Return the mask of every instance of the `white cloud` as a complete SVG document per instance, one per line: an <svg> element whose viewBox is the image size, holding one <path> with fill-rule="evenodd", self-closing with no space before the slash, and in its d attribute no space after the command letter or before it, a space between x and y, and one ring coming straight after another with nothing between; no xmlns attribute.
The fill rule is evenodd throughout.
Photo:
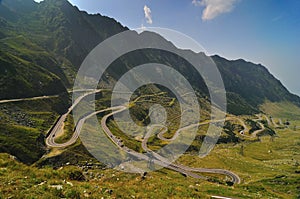
<svg viewBox="0 0 300 199"><path fill-rule="evenodd" d="M199 0L193 0L192 3L193 5L198 6L202 5L201 1Z"/></svg>
<svg viewBox="0 0 300 199"><path fill-rule="evenodd" d="M231 11L234 7L234 4L239 0L193 0L192 3L196 6L204 6L205 8L202 14L202 19L205 20L210 20L224 13L227 13Z"/></svg>
<svg viewBox="0 0 300 199"><path fill-rule="evenodd" d="M153 23L151 13L151 9L147 6L145 4L144 8L144 12L146 20L147 18L147 23L150 24L152 24Z"/></svg>

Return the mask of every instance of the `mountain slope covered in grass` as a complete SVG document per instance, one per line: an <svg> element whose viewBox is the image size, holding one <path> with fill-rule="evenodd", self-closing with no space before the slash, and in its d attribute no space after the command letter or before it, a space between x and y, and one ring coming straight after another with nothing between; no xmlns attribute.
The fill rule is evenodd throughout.
<svg viewBox="0 0 300 199"><path fill-rule="evenodd" d="M42 103L40 109L32 113L29 105L24 108L13 110L13 105L9 105L9 112L4 111L8 109L5 104L0 105L2 117L7 119L1 121L3 125L0 134L1 151L17 155L22 162L31 163L39 159L45 151L43 137L55 121L56 117L66 109L68 105L67 89L71 89L76 73L82 62L91 50L101 42L111 36L128 29L113 19L99 14L91 15L73 6L66 0L46 0L38 4L32 0L3 0L0 4L0 99L10 99L59 94L64 97ZM220 71L227 91L228 112L237 115L249 115L260 112L260 108L265 102L280 103L289 103L296 107L300 107L300 98L290 93L264 66L240 60L231 61L218 56L211 56ZM121 57L112 64L107 72L114 82L126 72L135 66L151 62L165 64L173 67L186 77L196 91L201 102L209 103L209 94L203 79L187 61L173 54L157 50L150 49L142 51L135 51ZM160 36L153 33L145 32L141 34L133 33L137 41L147 37L153 37L153 41L168 45L171 49L176 47ZM18 118L10 118L9 116L12 112L28 115L31 119L20 123ZM195 53L191 51L181 51L196 60L206 56L202 53ZM25 134L30 138L28 143L21 143L18 137ZM30 149L36 147L36 153L32 154ZM156 85L157 91L165 89ZM37 120L34 125L27 121ZM32 103L32 109L36 108L36 103ZM44 117L39 121L40 114ZM19 143L14 146L10 143ZM17 153L21 150L25 153Z"/></svg>
<svg viewBox="0 0 300 199"><path fill-rule="evenodd" d="M3 0L0 6L0 45L1 71L0 75L1 91L0 99L23 97L28 96L45 95L64 92L66 88L71 88L77 70L88 53L97 45L102 41L111 36L128 29L113 19L99 15L90 15L73 7L67 0L46 0L40 3L36 3L32 0ZM299 106L300 100L297 96L290 94L288 90L275 78L268 71L265 67L241 60L230 61L218 56L211 57L216 63L222 75L227 92L229 112L236 114L250 114L258 112L258 107L267 100L272 102L289 101ZM133 59L123 60L119 59L117 69L122 68L125 64L125 68L129 69L133 66L128 66L127 60L140 60L135 63L146 63L153 59L155 52L143 52L143 53L129 56ZM204 95L208 96L203 81L197 80L193 77L194 72L187 63L183 63L180 71L189 79L194 82L199 81L195 87ZM175 57L170 57L167 53L166 56L160 59L154 58L158 61L166 61L172 64L179 60ZM162 37L156 37L157 42L166 42ZM27 69L26 73L23 69ZM110 70L113 73L117 72ZM199 56L195 54L192 56Z"/></svg>
<svg viewBox="0 0 300 199"><path fill-rule="evenodd" d="M192 167L225 169L235 173L241 178L242 182L232 186L225 175L200 173L210 180L204 180L187 177L169 169L164 169L144 175L128 173L107 168L92 157L79 139L73 145L63 148L50 148L45 145L45 137L61 115L65 113L70 106L72 93L66 91L72 89L75 76L83 60L94 47L111 36L128 29L113 19L99 14L91 15L74 7L66 0L45 0L39 4L32 0L1 0L0 4L0 198L144 198L166 198L171 196L175 198L204 198L217 195L235 198L300 198L299 176L300 140L299 134L300 116L300 98L290 93L264 66L241 60L228 60L216 55L210 57L216 64L223 78L227 93L228 117L218 143L208 156L199 159L199 150L209 125L204 125L200 127L195 139L188 149L175 163ZM210 97L203 79L187 61L177 55L161 50L148 49L131 52L115 60L106 72L104 82L112 85L125 73L136 66L150 62L168 65L179 71L190 83L195 90L201 106L201 121L208 121L210 114ZM132 97L133 101L140 97L130 108L130 114L137 124L145 125L150 122L149 107L158 103L165 107L168 117L168 132L164 135L171 138L178 127L181 114L178 102L167 88L155 84L139 87ZM138 152L145 152L141 146L142 133L135 129L136 136L131 137L121 131L114 120L109 119L107 125L114 135L123 141L125 146ZM146 32L139 34L132 32L133 38L138 42L147 38L176 50L195 60L200 60L208 57L203 53L195 53L191 51L178 49L170 42L155 33ZM70 114L64 123L64 134L56 137L56 142L63 142L72 136L75 127ZM109 106L111 90L96 95L96 109L101 110ZM147 143L150 149L157 150L168 143L152 136ZM1 103L2 99L14 99L16 98L31 98L23 101ZM98 115L99 122L105 113ZM38 99L30 97L46 95ZM167 75L162 73L162 78L167 79ZM268 114L252 115L263 112ZM125 131L129 128L125 122ZM244 131L248 127L249 133Z"/></svg>

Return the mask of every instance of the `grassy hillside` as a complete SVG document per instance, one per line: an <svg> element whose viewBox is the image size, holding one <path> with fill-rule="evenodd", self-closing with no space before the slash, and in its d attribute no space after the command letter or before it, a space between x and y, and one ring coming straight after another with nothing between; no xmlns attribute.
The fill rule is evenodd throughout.
<svg viewBox="0 0 300 199"><path fill-rule="evenodd" d="M0 99L5 99L36 96L41 95L57 94L65 92L65 88L71 87L73 83L76 71L88 53L99 43L109 36L124 30L120 24L109 18L98 15L92 16L80 11L65 0L48 0L40 4L35 3L33 0L19 1L18 0L8 1L4 0L0 5L0 62L0 76L1 90Z"/></svg>
<svg viewBox="0 0 300 199"><path fill-rule="evenodd" d="M165 198L172 196L172 198L210 198L210 196L215 195L237 198L285 198L287 199L300 197L299 177L300 169L300 141L299 132L288 129L278 131L279 137L272 141L267 137L263 137L260 142L251 143L244 145L244 151L241 155L241 145L224 144L218 145L216 149L208 156L202 159L198 158L195 154L186 154L177 161L183 164L196 167L213 168L222 168L231 170L239 174L242 179L242 184L232 187L225 184L226 178L216 175L210 175L211 182L185 177L175 172L164 169L147 174L144 179L138 174L130 174L108 169L104 170L94 162L77 162L79 166L64 165L56 170L46 167L41 169L31 166L26 166L14 160L5 154L0 154L0 186L1 192L0 197L27 198L27 197L50 198L82 198L86 197L95 198L154 198L158 196Z"/></svg>
<svg viewBox="0 0 300 199"><path fill-rule="evenodd" d="M39 96L46 95L50 95L62 93L66 91L63 85L58 77L41 67L16 56L0 50L0 93L1 91L0 99L11 99L18 98Z"/></svg>
<svg viewBox="0 0 300 199"><path fill-rule="evenodd" d="M0 6L0 57L2 61L0 67L1 98L12 98L62 92L71 87L77 70L86 56L94 47L107 38L128 29L113 19L98 14L90 15L73 6L66 0L46 0L38 4L31 0L3 0ZM227 92L229 112L235 114L251 114L259 112L258 108L266 99L272 102L289 101L298 106L300 105L300 98L289 93L287 89L276 79L269 72L265 67L241 60L230 61L218 56L211 57L216 63L222 75ZM199 97L210 98L203 80L189 64L181 58L170 53L152 50L145 51L133 52L116 60L109 70L110 76L117 79L125 72L138 64L157 62L172 66L188 79L191 84L198 93ZM154 42L160 43L175 48L172 44L160 36L150 33L136 35L136 41L152 38ZM184 51L184 53L194 59L199 60L205 56L203 53L197 54L192 52ZM14 80L16 84L12 84Z"/></svg>
<svg viewBox="0 0 300 199"><path fill-rule="evenodd" d="M46 152L46 148L44 144L44 139L47 132L57 120L58 116L64 112L68 106L68 98L62 96L48 99L0 104L0 152L4 152L9 153L17 157L19 161L21 161L27 164L31 164L40 159L42 155Z"/></svg>
<svg viewBox="0 0 300 199"><path fill-rule="evenodd" d="M300 105L300 98L292 94L283 86L281 82L277 79L263 66L259 64L254 64L250 62L247 62L241 59L237 60L230 61L218 56L213 56L212 58L216 63L222 75L223 79L225 83L226 91L229 93L233 93L237 94L242 99L238 100L244 105L247 101L248 106L252 107L257 108L267 100L271 102L275 102L288 101L298 106ZM229 101L231 98L229 95Z"/></svg>
<svg viewBox="0 0 300 199"><path fill-rule="evenodd" d="M0 198L80 198L84 197L97 198L154 198L158 196L165 198L172 195L176 198L208 198L212 195L220 195L237 198L300 198L299 177L300 145L299 134L300 98L292 94L263 66L240 60L230 61L218 56L212 57L220 71L227 91L229 113L244 116L239 118L244 120L251 119L253 126L259 127L257 119L266 125L267 121L250 116L261 111L284 121L289 118L291 128L276 129L276 136L271 137L265 132L259 134L259 138L246 139L240 133L243 127L235 121L226 123L225 129L216 147L210 155L202 159L198 158L197 153L203 140L207 126L203 126L187 152L177 161L185 165L206 168L222 168L230 170L240 175L243 181L241 185L229 186L227 177L216 175L209 175L209 182L185 177L175 172L164 169L148 174L145 179L139 175L123 173L108 169L91 157L79 140L71 147L48 151L44 144L45 136L60 115L65 113L70 104L70 98L66 91L72 86L76 72L86 55L100 42L111 36L128 29L113 19L99 15L90 15L73 7L67 0L46 0L38 4L31 0L3 0L0 4L0 99L6 99L59 94L61 96L35 100L0 104L0 152L14 155L18 161L6 154L0 154ZM196 91L202 108L201 118L207 120L210 112L208 90L202 78L186 60L174 54L157 50L150 49L143 51L134 51L115 60L107 71L112 83L119 79L124 73L136 66L151 62L164 64L173 67L186 77ZM161 103L167 107L170 131L166 135L171 137L179 122L180 114L177 102L168 90L158 85L151 85L140 88L132 99L142 94L147 94L153 90L153 94L165 93L156 97L142 99L148 103L140 104L136 103L130 110L135 121L139 124L149 124L148 109L152 103ZM126 146L142 152L141 144L134 138L125 136L111 119L108 125L115 134L123 139ZM136 42L143 41L147 36L154 40L152 41L175 47L161 36L148 32L135 36ZM57 142L64 142L71 137L74 126L71 114L65 123L65 134L58 138ZM110 103L110 93L99 94L100 100L96 101L97 111ZM156 149L167 144L153 137L149 141L150 148ZM200 60L207 57L202 53L197 54L190 51L183 51L190 57ZM162 74L162 78L166 78L168 74ZM266 129L269 131L273 133L273 129Z"/></svg>
<svg viewBox="0 0 300 199"><path fill-rule="evenodd" d="M299 120L300 118L300 108L294 104L288 101L285 101L281 102L266 102L260 106L260 109L264 112L272 116L277 118L281 118L291 120Z"/></svg>

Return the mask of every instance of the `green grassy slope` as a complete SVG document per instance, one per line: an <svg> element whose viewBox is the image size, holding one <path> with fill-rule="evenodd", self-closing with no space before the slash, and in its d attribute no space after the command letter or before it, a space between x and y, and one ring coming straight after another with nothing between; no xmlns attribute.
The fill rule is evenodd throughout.
<svg viewBox="0 0 300 199"><path fill-rule="evenodd" d="M17 157L21 161L28 164L31 164L37 161L46 152L46 148L44 144L44 139L47 132L57 120L58 116L64 112L68 106L68 99L62 96L60 98L55 98L31 101L0 104L0 152L4 152L9 153Z"/></svg>
<svg viewBox="0 0 300 199"><path fill-rule="evenodd" d="M155 198L158 196L161 198L209 198L214 195L236 198L299 198L300 194L299 179L300 181L300 142L299 131L294 131L290 129L278 131L279 137L272 141L268 137L264 137L261 142L250 143L244 146L244 154L240 152L241 145L224 144L218 145L214 151L206 157L201 159L195 154L186 154L177 161L183 164L196 167L213 168L222 168L230 170L236 173L241 177L242 181L241 185L229 186L224 182L228 179L218 175L209 175L211 182L191 178L187 178L175 172L164 169L154 172L148 173L144 180L139 174L130 174L108 169L97 168L97 163L93 162L92 167L88 169L83 166L87 164L83 161L80 167L68 166L64 165L56 170L46 167L41 169L31 166L26 166L11 159L8 155L0 154L0 182L1 196L5 198L9 197L20 198L34 197L43 198L77 198L81 197L100 198ZM62 189L58 190L54 185L62 185Z"/></svg>
<svg viewBox="0 0 300 199"><path fill-rule="evenodd" d="M0 74L1 90L0 99L4 99L34 96L65 92L65 88L68 88L72 86L76 71L87 54L93 48L107 37L125 29L118 23L107 17L103 17L99 15L91 16L84 12L81 12L66 1L51 0L38 4L30 0L22 1L14 0L12 1L3 1L0 5L0 56L1 60L0 67ZM16 85L11 83L16 81ZM24 71L26 67L27 71Z"/></svg>
<svg viewBox="0 0 300 199"><path fill-rule="evenodd" d="M94 47L107 38L128 29L113 19L96 14L90 15L74 7L66 0L46 0L38 4L31 0L3 0L0 6L0 52L0 57L4 60L1 64L0 82L2 82L0 98L39 95L37 94L59 93L63 91L65 87L70 88L72 84L77 70L86 56ZM300 98L289 93L287 89L262 66L241 60L230 61L218 56L211 57L216 63L222 75L227 92L229 112L235 114L251 114L259 112L258 108L266 100L273 102L290 101L298 106L300 105ZM109 71L110 75L116 79L124 72L139 64L154 62L164 63L175 68L186 77L201 97L209 97L206 87L202 79L186 61L166 52L151 50L140 52L133 52L115 61ZM142 40L146 37L152 37L153 41L174 47L173 45L160 36L149 33L136 35L137 40ZM205 55L203 53L197 54L187 51L183 51L192 58L199 59ZM30 77L31 72L24 73L22 67L35 69L40 72ZM4 72L8 68L14 68L15 72L9 76ZM15 87L9 80L13 76L17 83ZM14 93L10 91L22 86L21 91ZM15 57L15 62L6 57ZM43 85L43 88L38 87L37 82Z"/></svg>
<svg viewBox="0 0 300 199"><path fill-rule="evenodd" d="M300 118L300 108L294 104L288 101L285 101L281 102L266 102L260 106L260 109L266 113L274 117L278 118L282 118L283 121L287 119L290 120L299 120Z"/></svg>
<svg viewBox="0 0 300 199"><path fill-rule="evenodd" d="M56 167L65 167L61 169L44 168L40 170L33 166L26 166L10 159L5 155L0 156L0 198L13 196L17 198L36 197L55 198L61 197L74 198L91 196L97 199L101 196L108 197L140 198L160 196L164 198L173 194L175 198L191 197L207 197L211 195L221 195L239 198L297 198L299 194L299 160L299 132L288 129L278 131L279 138L271 139L263 137L260 142L241 142L236 135L222 135L222 140L210 156L200 160L195 152L200 146L202 135L178 161L188 166L229 169L237 173L243 178L243 184L232 187L226 185L226 179L219 176L211 176L214 182L208 182L189 178L165 169L149 174L144 181L139 175L127 174L111 170L93 169L89 172L105 177L96 177L88 173L84 173L86 181L82 182L73 178L75 174L88 172L84 169L64 166L68 162L76 164L91 158L88 153L79 142L70 148L51 152L49 158L40 159L45 152L44 137L59 115L65 112L69 101L67 95L58 98L16 103L0 104L0 152L10 153L26 164L31 164L37 161L38 166L50 165ZM38 5L31 0L4 0L0 6L0 99L59 94L66 95L66 89L71 87L77 70L85 56L99 43L110 36L128 29L112 19L98 15L90 15L80 11L65 0L46 0ZM265 112L275 116L290 119L298 119L299 97L293 95L262 66L239 60L231 61L213 55L213 58L221 72L227 90L229 113L241 115L258 113L260 108ZM199 100L204 108L205 118L209 112L209 97L202 79L185 60L170 53L152 50L141 52L133 52L115 61L107 72L116 80L125 72L137 65L150 62L160 62L173 67L185 76L199 94ZM142 106L143 111L132 109L133 118L140 123L148 123L143 118L147 113L147 108ZM68 120L66 127L69 134L61 138L62 143L71 136L73 123ZM141 151L138 141L129 139L124 142L131 147ZM154 139L149 141L153 148L166 144ZM112 121L109 126L120 137L124 137ZM150 88L158 93L167 90L156 85ZM184 52L197 59L204 55L191 52ZM159 42L168 43L164 38L149 34ZM169 114L175 118L180 115L173 107ZM65 187L61 191L50 186L61 184ZM147 34L136 35L137 41L142 40ZM267 106L261 106L266 100L274 104ZM102 109L102 102L97 102L97 108ZM73 186L66 183L64 179L71 181ZM110 100L109 96L104 95L105 100ZM174 130L177 125L172 123ZM175 102L167 101L169 105ZM281 104L283 100L286 104Z"/></svg>
<svg viewBox="0 0 300 199"><path fill-rule="evenodd" d="M11 99L18 98L39 96L46 95L51 95L66 92L65 88L58 77L39 66L34 64L14 55L10 54L6 52L0 51L0 93L1 91L0 99Z"/></svg>

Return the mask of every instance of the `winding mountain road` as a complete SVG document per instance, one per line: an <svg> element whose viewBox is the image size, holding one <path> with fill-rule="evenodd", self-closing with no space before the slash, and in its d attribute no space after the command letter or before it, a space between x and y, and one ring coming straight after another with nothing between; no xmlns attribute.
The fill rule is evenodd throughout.
<svg viewBox="0 0 300 199"><path fill-rule="evenodd" d="M198 126L204 125L209 123L211 122L201 122L203 123L190 125L183 128L177 130L175 134L171 139L167 139L162 137L162 136L166 131L167 133L167 128L161 125L152 125L148 132L146 134L142 142L142 148L149 153L150 153L157 159L163 162L167 163L171 166L177 168L179 168L185 171L192 172L207 173L220 174L228 176L231 178L233 183L238 184L239 184L241 180L240 180L239 176L230 171L222 169L216 169L200 168L196 168L188 167L183 165L170 163L167 159L161 156L148 148L147 145L148 140L151 136L155 127L162 127L163 130L158 134L157 138L162 138L166 141L172 141L176 139L175 136L176 135L177 138L180 131L186 130L193 127ZM215 122L220 122L218 121L212 121Z"/></svg>
<svg viewBox="0 0 300 199"><path fill-rule="evenodd" d="M272 124L272 122L271 122L269 117L265 115L264 116L265 120L266 119L268 126L271 126Z"/></svg>
<svg viewBox="0 0 300 199"><path fill-rule="evenodd" d="M29 98L12 99L4 100L0 100L0 104L14 102L29 101L35 100L48 99L52 98L59 97L58 95L54 95L50 96L41 96Z"/></svg>
<svg viewBox="0 0 300 199"><path fill-rule="evenodd" d="M271 121L274 127L274 128L278 128L280 126L275 122L274 118L271 118Z"/></svg>
<svg viewBox="0 0 300 199"><path fill-rule="evenodd" d="M0 104L7 103L16 102L29 101L38 100L54 98L59 97L59 95L48 95L50 96L43 95L45 96L30 97L26 98L10 99L0 100ZM74 89L76 90L68 90L68 93L81 92L85 92L89 91L91 92L95 90L96 89L76 89L78 90Z"/></svg>
<svg viewBox="0 0 300 199"><path fill-rule="evenodd" d="M265 129L265 127L262 123L258 122L258 124L259 124L261 129L254 131L251 135L251 137L256 137L258 133L260 133L264 131Z"/></svg>
<svg viewBox="0 0 300 199"><path fill-rule="evenodd" d="M89 92L85 93L76 99L72 105L65 114L62 115L51 130L51 131L46 139L46 145L50 147L57 147L55 148L62 147L66 147L74 143L75 143L79 136L80 131L76 130L78 129L76 126L76 129L71 139L65 143L61 144L56 143L55 140L56 135L61 128L63 128L63 124L67 117L71 112L77 105L82 99L89 95L91 95L102 91L104 90L98 89L97 90L93 90ZM84 120L81 120L78 122L81 131L82 124L84 123Z"/></svg>
<svg viewBox="0 0 300 199"><path fill-rule="evenodd" d="M116 137L110 130L107 125L107 121L110 117L127 109L128 107L124 106L120 106L109 108L94 112L83 118L79 120L75 128L72 138L68 141L64 143L56 143L55 138L59 130L61 130L63 123L68 115L77 105L83 98L89 95L97 93L103 90L93 90L86 93L76 99L72 105L65 114L61 116L53 128L46 139L47 146L57 148L61 148L69 146L75 143L79 136L83 125L87 119L91 117L100 113L113 110L114 111L104 116L101 121L101 125L108 138L121 150L139 159L148 161L152 161L153 163L161 166L181 173L187 176L199 179L208 179L194 172L204 173L208 173L221 174L231 177L233 183L240 183L240 178L235 174L229 171L221 169L192 168L181 165L174 164L170 162L166 159L162 157L158 154L148 149L147 144L148 139L144 139L142 143L144 150L152 154L154 158L152 159L148 156L130 149L122 144L121 140ZM162 136L167 130L162 131L158 136L163 140L169 141L174 140L178 137L180 131L188 129L197 126L207 124L211 122L219 122L217 121L208 121L198 124L192 124L177 130L175 135L171 139L167 139ZM147 134L152 133L152 128Z"/></svg>
<svg viewBox="0 0 300 199"><path fill-rule="evenodd" d="M121 107L114 107L120 109L116 111L104 116L101 121L101 125L108 138L121 150L139 159L149 161L150 159L147 155L139 153L133 150L128 148L121 143L119 139L115 137L108 127L107 124L107 119L113 115L121 112L127 109L127 107L123 106L124 107L120 106ZM152 159L153 163L176 171L191 177L199 179L206 179L206 178L197 174L191 172L175 165L173 165L168 162L159 160L160 159Z"/></svg>

